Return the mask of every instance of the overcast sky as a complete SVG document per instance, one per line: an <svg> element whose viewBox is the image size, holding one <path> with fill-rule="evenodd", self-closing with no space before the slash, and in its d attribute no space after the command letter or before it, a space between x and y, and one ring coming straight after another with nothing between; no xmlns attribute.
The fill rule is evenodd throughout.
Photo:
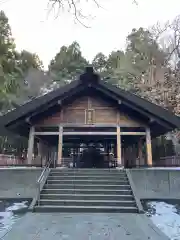
<svg viewBox="0 0 180 240"><path fill-rule="evenodd" d="M9 19L16 45L18 50L25 49L32 52L36 52L43 61L45 68L47 68L49 62L59 50L62 45L70 45L75 39L80 44L83 54L88 60L92 60L95 54L100 51L107 55L113 50L120 49L124 47L127 34L134 28L150 26L158 21L163 22L169 19L173 19L176 15L180 14L180 0L137 0L139 5L132 4L133 0L97 0L103 8L98 9L95 4L84 5L83 9L87 15L91 13L92 17L85 23L92 28L86 28L78 24L74 23L72 16L61 12L59 19L54 17L58 14L51 12L48 16L47 4L47 0L1 0L0 10L4 10Z"/></svg>

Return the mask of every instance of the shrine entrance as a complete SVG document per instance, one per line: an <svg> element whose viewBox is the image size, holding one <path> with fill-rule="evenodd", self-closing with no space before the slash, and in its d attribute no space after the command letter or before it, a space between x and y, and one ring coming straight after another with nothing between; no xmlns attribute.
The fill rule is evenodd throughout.
<svg viewBox="0 0 180 240"><path fill-rule="evenodd" d="M75 126L69 126L60 126L58 132L56 127L36 127L34 134L36 140L37 137L39 141L39 147L38 156L43 157L43 165L46 164L47 160L53 158L52 165L54 167L86 168L101 168L130 167L134 167L146 164L145 159L148 154L149 147L148 142L149 141L148 134L143 128L134 128L114 126L98 127L100 126L95 125L79 127ZM42 143L48 143L42 148ZM47 149L49 154L45 154ZM146 144L146 147L142 147Z"/></svg>
<svg viewBox="0 0 180 240"><path fill-rule="evenodd" d="M62 165L67 166L81 168L99 168L116 167L116 147L117 143L116 136L116 131L108 132L97 132L101 129L95 128L90 130L94 131L87 131L87 127L85 131L77 132L78 131L67 132L66 129L63 133L63 144L62 161Z"/></svg>
<svg viewBox="0 0 180 240"><path fill-rule="evenodd" d="M105 167L104 160L104 155L102 153L104 153L104 151L102 152L98 146L94 144L93 144L84 149L82 153L79 157L79 161L77 165L80 165L77 167L86 168L101 168Z"/></svg>

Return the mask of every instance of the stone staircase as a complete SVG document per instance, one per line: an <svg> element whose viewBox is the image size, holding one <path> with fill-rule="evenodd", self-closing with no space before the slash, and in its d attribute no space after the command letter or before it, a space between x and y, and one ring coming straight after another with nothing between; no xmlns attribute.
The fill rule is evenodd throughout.
<svg viewBox="0 0 180 240"><path fill-rule="evenodd" d="M118 212L137 213L138 209L125 171L124 170L110 169L52 169L42 190L40 194L40 199L36 203L34 207L34 212Z"/></svg>

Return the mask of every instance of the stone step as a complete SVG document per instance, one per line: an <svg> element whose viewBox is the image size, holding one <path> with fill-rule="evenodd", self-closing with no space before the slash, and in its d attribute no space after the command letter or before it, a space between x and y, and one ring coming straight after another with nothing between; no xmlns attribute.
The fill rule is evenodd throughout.
<svg viewBox="0 0 180 240"><path fill-rule="evenodd" d="M75 180L77 179L68 180L64 179L66 180L61 179L63 180L52 180L48 178L47 183L49 185L51 185L58 184L63 185L61 184L66 185L64 184L69 185L76 185L74 186L81 185L87 185L85 186L94 185L104 185L108 186L107 185L115 186L119 185L117 186L123 186L130 187L129 183L127 182L129 181L113 180L114 181L110 180L106 180L108 179L102 180L103 179L99 180L94 179L96 180L89 179L83 180Z"/></svg>
<svg viewBox="0 0 180 240"><path fill-rule="evenodd" d="M113 172L115 173L111 172L63 172L59 171L61 172L50 172L50 176L99 176L103 177L104 176L120 176L125 177L126 175L125 173Z"/></svg>
<svg viewBox="0 0 180 240"><path fill-rule="evenodd" d="M98 179L97 180L107 179L105 180L118 180L123 179L121 180L126 179L127 181L127 176L125 175L121 176L123 175L108 175L104 176L98 175L49 175L48 178L50 180L62 180L62 179L66 180L70 179L71 181L71 179L82 180L90 179L94 180Z"/></svg>
<svg viewBox="0 0 180 240"><path fill-rule="evenodd" d="M106 206L95 206L97 207L91 206L58 206L47 205L43 206L35 206L34 208L34 212L60 212L79 213L83 212L84 213L116 213L138 213L138 209L135 207L124 207Z"/></svg>
<svg viewBox="0 0 180 240"><path fill-rule="evenodd" d="M90 189L97 189L102 190L107 189L107 190L111 189L116 190L122 189L121 188L121 185L123 189L125 187L123 186L127 186L128 185L123 185L117 184L118 185L113 184L109 185L111 184L106 185L108 184L94 184L96 183L92 184L93 183L85 184L87 183L83 184L84 183L80 184L75 184L71 183L67 184L60 183L54 184L56 183L53 183L49 184L45 184L44 188L47 189L85 189L83 190Z"/></svg>
<svg viewBox="0 0 180 240"><path fill-rule="evenodd" d="M100 212L104 213L113 212L136 213L138 212L138 209L125 170L109 169L52 169L45 185L40 195L40 199L35 206L34 211L41 212L85 212Z"/></svg>
<svg viewBox="0 0 180 240"><path fill-rule="evenodd" d="M134 199L134 197L130 194L131 195L126 195L110 194L112 195L104 194L75 194L77 193L69 194L58 194L44 193L40 195L40 199L55 199L53 200L59 199L66 200L64 199L79 200L107 200L105 201L112 200L122 200L133 201Z"/></svg>
<svg viewBox="0 0 180 240"><path fill-rule="evenodd" d="M63 170L59 169L61 170L55 169L51 169L51 173L54 174L87 174L85 175L90 174L126 174L126 172L125 171L121 171L109 169L95 169L89 168L91 169L86 169L80 168L82 169L73 168L71 169L65 169Z"/></svg>
<svg viewBox="0 0 180 240"><path fill-rule="evenodd" d="M58 172L58 173L60 172L64 172L68 173L73 172L77 172L81 173L85 172L85 173L90 172L94 172L98 173L96 172L101 173L99 172L106 173L104 172L109 173L125 173L125 170L121 170L113 168L87 168L88 169L84 168L67 168L61 169L55 168L57 169L51 169L51 172L55 173Z"/></svg>
<svg viewBox="0 0 180 240"><path fill-rule="evenodd" d="M57 189L50 188L46 188L41 191L41 194L95 194L112 195L132 195L132 190L128 190L118 189L120 188L113 190L115 189L97 189L91 188L87 189L69 188L70 189L64 188L55 188Z"/></svg>
<svg viewBox="0 0 180 240"><path fill-rule="evenodd" d="M52 167L51 172L75 172L73 171L78 172L125 172L125 170L124 169L108 168L53 168Z"/></svg>
<svg viewBox="0 0 180 240"><path fill-rule="evenodd" d="M61 200L53 199L40 199L39 204L40 205L47 205L64 206L99 206L111 206L132 207L136 207L136 205L135 201L131 201L113 200L108 200L110 201L104 200L73 200L69 199L67 200L59 199Z"/></svg>

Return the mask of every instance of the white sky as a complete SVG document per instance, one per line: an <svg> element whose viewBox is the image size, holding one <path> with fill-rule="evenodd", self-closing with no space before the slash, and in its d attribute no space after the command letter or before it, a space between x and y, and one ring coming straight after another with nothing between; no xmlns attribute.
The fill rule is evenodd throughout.
<svg viewBox="0 0 180 240"><path fill-rule="evenodd" d="M133 0L97 0L103 8L98 9L94 4L84 5L84 11L88 14L92 13L93 18L88 19L88 25L92 28L85 28L79 24L74 23L72 16L69 14L61 13L59 18L55 18L56 14L52 13L48 16L47 5L47 0L0 0L0 9L4 10L9 19L16 45L18 50L25 49L32 52L36 52L44 64L45 68L47 68L49 62L59 50L62 45L70 45L75 39L80 44L83 55L89 60L92 60L96 53L101 51L107 55L113 50L120 49L124 47L127 34L131 32L132 28L145 27L152 25L158 21L162 22L173 18L180 13L180 0L137 0L139 4L132 4Z"/></svg>

